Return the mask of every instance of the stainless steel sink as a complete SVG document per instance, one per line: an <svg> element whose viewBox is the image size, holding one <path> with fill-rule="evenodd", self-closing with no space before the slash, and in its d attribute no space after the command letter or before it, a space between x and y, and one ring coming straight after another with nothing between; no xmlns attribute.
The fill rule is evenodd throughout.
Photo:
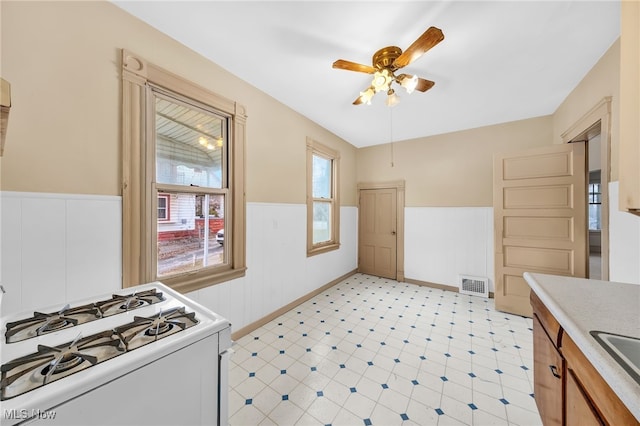
<svg viewBox="0 0 640 426"><path fill-rule="evenodd" d="M640 338L637 338L600 331L591 331L590 333L629 374L640 384Z"/></svg>

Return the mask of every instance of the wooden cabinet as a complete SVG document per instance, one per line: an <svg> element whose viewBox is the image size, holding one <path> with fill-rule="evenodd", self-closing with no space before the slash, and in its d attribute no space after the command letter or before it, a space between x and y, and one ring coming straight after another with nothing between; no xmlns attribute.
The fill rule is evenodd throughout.
<svg viewBox="0 0 640 426"><path fill-rule="evenodd" d="M533 311L534 369L534 395L544 426L554 425L580 426L595 425L640 425L640 424L591 364L574 342L532 290L531 295L531 303Z"/></svg>
<svg viewBox="0 0 640 426"><path fill-rule="evenodd" d="M620 210L640 214L640 126L637 119L640 114L640 81L637 77L640 73L640 3L635 1L621 1L620 83L620 123L619 146L619 204Z"/></svg>
<svg viewBox="0 0 640 426"><path fill-rule="evenodd" d="M585 390L579 383L575 375L573 370L569 369L567 371L565 389L566 411L566 424L572 424L584 426L601 426L603 424L595 408L590 401Z"/></svg>
<svg viewBox="0 0 640 426"><path fill-rule="evenodd" d="M534 313L533 320L534 352L534 394L541 418L545 419L545 426L561 426L563 423L563 410L562 401L564 360L542 326L538 317Z"/></svg>

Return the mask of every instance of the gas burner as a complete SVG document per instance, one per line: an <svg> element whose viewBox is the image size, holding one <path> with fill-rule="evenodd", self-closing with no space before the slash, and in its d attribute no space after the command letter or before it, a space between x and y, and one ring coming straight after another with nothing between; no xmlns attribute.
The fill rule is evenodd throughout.
<svg viewBox="0 0 640 426"><path fill-rule="evenodd" d="M111 299L95 303L96 305L104 317L133 310L137 308L150 305L165 300L163 294L155 289L151 289L146 291L124 295L113 295Z"/></svg>
<svg viewBox="0 0 640 426"><path fill-rule="evenodd" d="M128 350L132 350L167 336L181 331L198 323L193 312L187 313L184 307L177 307L157 314L151 317L143 317L135 316L132 323L116 328L115 332L120 335Z"/></svg>
<svg viewBox="0 0 640 426"><path fill-rule="evenodd" d="M58 312L48 313L34 312L33 317L17 321L7 323L6 326L5 338L7 343L13 343L81 324L100 318L100 314L93 304L89 304L72 308L68 304Z"/></svg>
<svg viewBox="0 0 640 426"><path fill-rule="evenodd" d="M83 338L79 335L74 341L54 347L38 345L37 352L8 362L0 367L1 377L1 389L0 400L7 400L44 385L83 370L96 364L112 358L125 352L125 345L112 330L103 332Z"/></svg>

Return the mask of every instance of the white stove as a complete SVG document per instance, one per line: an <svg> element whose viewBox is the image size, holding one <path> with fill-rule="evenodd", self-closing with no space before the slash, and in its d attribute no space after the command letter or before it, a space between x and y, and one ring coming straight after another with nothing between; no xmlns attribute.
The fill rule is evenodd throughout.
<svg viewBox="0 0 640 426"><path fill-rule="evenodd" d="M165 425L227 424L228 360L231 343L229 322L201 305L158 282L125 289L117 293L75 302L65 306L53 306L36 311L12 315L0 319L0 425L43 423L47 425Z"/></svg>

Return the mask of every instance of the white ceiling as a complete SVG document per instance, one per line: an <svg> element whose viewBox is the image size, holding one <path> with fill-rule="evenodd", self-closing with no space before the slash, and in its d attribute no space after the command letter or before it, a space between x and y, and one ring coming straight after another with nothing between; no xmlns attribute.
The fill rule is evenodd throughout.
<svg viewBox="0 0 640 426"><path fill-rule="evenodd" d="M411 1L332 1L113 1L120 7L197 52L354 145L360 147L410 139L510 121L552 114L560 104L620 35L620 1L584 1ZM385 94L377 94L370 106L351 104L370 83L371 75L332 68L332 63L339 58L371 66L371 55L380 48L394 44L405 49L431 25L443 30L446 39L401 71L435 81L435 86L425 93L415 92L409 95L397 89L401 103L391 109L384 105Z"/></svg>

